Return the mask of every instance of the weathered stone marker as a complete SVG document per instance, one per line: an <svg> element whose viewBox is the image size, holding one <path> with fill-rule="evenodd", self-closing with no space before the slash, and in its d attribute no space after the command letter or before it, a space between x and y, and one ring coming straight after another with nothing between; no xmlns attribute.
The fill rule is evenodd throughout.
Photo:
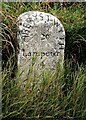
<svg viewBox="0 0 86 120"><path fill-rule="evenodd" d="M35 11L30 11L22 14L18 17L18 35L17 35L19 42L19 49L18 62L20 66L21 70L22 69L26 68L24 69L28 70L31 65L32 64L34 60L33 58L36 58L36 66L40 69L46 68L51 69L55 69L57 63L59 58L60 58L63 65L64 58L65 40L65 31L62 24L61 23L56 17L48 13L41 12Z"/></svg>

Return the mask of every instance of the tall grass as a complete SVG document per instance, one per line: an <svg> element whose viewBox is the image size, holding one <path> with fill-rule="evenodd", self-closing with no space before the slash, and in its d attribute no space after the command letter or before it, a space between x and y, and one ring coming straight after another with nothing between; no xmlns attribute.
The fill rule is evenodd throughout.
<svg viewBox="0 0 86 120"><path fill-rule="evenodd" d="M5 63L8 63L7 68L9 69L4 69L2 73L0 73L0 84L0 88L2 88L2 111L3 119L18 119L19 117L19 120L23 118L25 119L34 118L34 119L39 118L47 118L54 119L52 118L63 119L73 119L78 118L76 119L82 120L86 118L86 91L85 93L86 87L86 67L82 65L77 68L76 70L72 69L72 66L75 66L78 60L84 61L85 64L86 62L86 51L85 28L86 30L85 23L85 13L86 9L85 8L85 4L83 3L77 4L79 3L64 3L62 6L58 3L50 3L46 2L36 3L32 2L28 3L18 2L4 3L3 1L2 6L2 24L1 28L2 32L0 33L2 37L2 49L4 65L3 68L7 67ZM37 72L34 68L34 64L30 69L27 75L23 79L22 77L23 71L18 70L16 75L13 79L11 75L14 73L14 68L15 66L15 70L17 66L13 64L15 63L13 62L17 60L18 44L17 46L16 31L17 33L16 26L16 21L19 15L23 13L24 12L29 11L32 10L36 10L41 11L48 12L54 15L60 19L65 28L66 32L66 46L65 53L66 53L65 57L68 58L72 58L73 63L71 65L71 61L66 63L63 69L58 63L56 70L54 71L43 71L39 74L37 74ZM13 58L10 56L16 53Z"/></svg>
<svg viewBox="0 0 86 120"><path fill-rule="evenodd" d="M10 76L9 78L11 70L3 72L2 76L2 112L3 118L8 119L17 118L18 119L24 118L24 119L28 118L32 119L31 118L37 119L35 118L59 118L57 119L64 118L70 118L74 119L75 118L80 119L80 120L85 118L86 116L86 94L85 92L86 88L85 83L86 85L86 69L83 67L82 66L78 68L79 69L75 72L71 72L71 64L67 65L66 69L62 68L59 64L55 71L50 71L43 71L39 74L37 74L36 70L35 72L34 65L31 71L30 69L28 73L22 80L22 72L18 71L15 78L13 80ZM66 74L65 72L66 70Z"/></svg>

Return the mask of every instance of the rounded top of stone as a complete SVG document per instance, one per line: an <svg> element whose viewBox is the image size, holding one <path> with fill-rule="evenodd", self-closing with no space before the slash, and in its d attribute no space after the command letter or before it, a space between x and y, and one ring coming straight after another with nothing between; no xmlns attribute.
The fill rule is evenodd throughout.
<svg viewBox="0 0 86 120"><path fill-rule="evenodd" d="M65 31L63 26L60 21L57 17L49 13L42 12L38 11L27 11L29 12L25 12L19 15L18 20L19 21L25 22L27 18L29 20L26 22L31 22L32 19L34 22L37 21L36 23L38 26L41 22L41 24L43 23L44 24L45 22L45 25L47 21L48 25L50 23L54 23L54 24L58 22L58 26L59 24L63 29L63 33L65 36ZM40 22L38 22L39 20Z"/></svg>

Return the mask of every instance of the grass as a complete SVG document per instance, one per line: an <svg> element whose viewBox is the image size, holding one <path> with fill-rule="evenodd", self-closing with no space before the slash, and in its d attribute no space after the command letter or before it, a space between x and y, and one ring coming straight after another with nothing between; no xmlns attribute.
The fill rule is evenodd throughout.
<svg viewBox="0 0 86 120"><path fill-rule="evenodd" d="M85 24L85 16L86 18L85 11L86 11L85 7L85 3L64 3L62 7L59 3L47 3L49 2L36 3L32 2L28 3L21 3L23 2L13 3L14 2L7 3L3 2L2 5L2 9L1 13L2 17L1 31L0 33L2 37L2 68L5 68L7 64L7 69L4 69L2 73L0 73L0 78L2 78L2 81L0 81L0 88L2 88L2 111L3 119L19 119L19 120L23 118L26 119L37 119L48 118L52 119L55 118L60 120L65 119L73 119L84 120L86 116L86 61L86 42L85 37L86 39L85 32L86 29ZM70 62L66 61L63 69L58 63L56 70L54 71L43 71L39 74L38 75L34 65L32 66L31 67L27 75L27 76L22 79L22 75L23 73L19 70L15 72L17 72L16 77L12 77L12 75L16 69L17 65L14 61L18 60L17 59L18 49L18 45L16 37L17 30L16 27L16 21L19 15L23 13L24 12L32 10L35 10L47 12L52 14L61 20L61 21L64 26L66 33L66 40L65 59L71 59Z"/></svg>
<svg viewBox="0 0 86 120"><path fill-rule="evenodd" d="M22 74L18 70L16 77L13 79L9 77L10 75L10 69L8 72L8 70L4 72L3 71L2 84L2 109L3 118L7 120L7 119L18 118L16 119L25 118L23 119L30 118L35 118L33 119L40 118L59 118L57 119L68 118L73 119L75 118L80 119L80 120L85 118L86 116L86 94L85 92L86 88L85 83L86 85L86 70L83 66L79 67L77 71L75 72L71 72L71 64L69 64L64 70L59 64L55 71L45 71L45 70L40 73L40 75L35 71L34 66L31 69L33 70L29 70L27 76L22 79Z"/></svg>

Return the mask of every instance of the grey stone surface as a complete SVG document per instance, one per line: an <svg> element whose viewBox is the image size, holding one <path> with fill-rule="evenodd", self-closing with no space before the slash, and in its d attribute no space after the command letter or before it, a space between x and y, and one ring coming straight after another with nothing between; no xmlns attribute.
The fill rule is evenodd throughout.
<svg viewBox="0 0 86 120"><path fill-rule="evenodd" d="M36 67L39 69L44 69L42 68L49 69L55 69L56 65L57 65L58 59L60 59L62 64L63 64L64 58L65 40L65 31L63 26L59 20L54 16L48 13L41 12L35 11L30 11L22 14L18 17L18 32L17 36L19 43L19 48L18 63L21 69L22 69L26 68L24 69L28 70L32 64L34 60L35 59L36 59L35 66Z"/></svg>

